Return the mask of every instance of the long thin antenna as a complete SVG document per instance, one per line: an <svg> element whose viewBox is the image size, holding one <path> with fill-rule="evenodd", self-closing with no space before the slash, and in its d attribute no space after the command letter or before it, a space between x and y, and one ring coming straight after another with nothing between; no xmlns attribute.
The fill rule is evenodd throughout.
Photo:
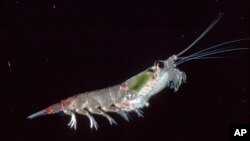
<svg viewBox="0 0 250 141"><path fill-rule="evenodd" d="M198 38L185 49L176 55L176 56L180 56L181 55L187 51L191 48L200 40L214 27L219 20L223 17L224 13L220 13L215 19L203 32Z"/></svg>

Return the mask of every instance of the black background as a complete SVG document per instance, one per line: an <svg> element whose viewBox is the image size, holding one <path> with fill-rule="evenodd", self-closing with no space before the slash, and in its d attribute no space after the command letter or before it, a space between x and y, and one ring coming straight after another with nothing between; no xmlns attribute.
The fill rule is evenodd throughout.
<svg viewBox="0 0 250 141"><path fill-rule="evenodd" d="M22 141L35 140L69 140L73 141L104 140L111 141L124 140L191 140L195 141L206 140L212 141L229 139L229 124L236 124L249 123L249 74L248 70L249 64L249 51L243 51L227 53L218 56L225 56L229 58L192 61L178 67L187 73L187 83L182 85L177 93L167 89L161 92L150 100L150 107L144 109L145 117L141 119L132 113L131 116L132 120L129 124L116 114L110 114L118 122L118 126L110 126L106 119L95 115L100 127L98 131L90 129L88 118L77 115L78 127L76 131L66 126L71 117L62 115L53 115L41 117L33 120L26 120L27 116L63 99L82 92L103 88L120 83L152 65L156 59L164 59L179 52L189 45L213 20L221 12L225 12L225 15L209 34L191 50L186 53L186 55L219 43L235 39L249 37L249 0L166 0L162 1L154 0L150 1L140 0L117 0L113 1L77 0L10 0L6 2L1 2L0 9L0 76L1 86L0 119L1 140L18 140ZM235 44L240 47L249 47L249 41Z"/></svg>

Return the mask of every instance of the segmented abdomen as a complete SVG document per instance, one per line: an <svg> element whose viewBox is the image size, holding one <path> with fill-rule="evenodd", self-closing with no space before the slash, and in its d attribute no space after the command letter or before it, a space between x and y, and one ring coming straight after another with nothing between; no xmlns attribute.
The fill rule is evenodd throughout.
<svg viewBox="0 0 250 141"><path fill-rule="evenodd" d="M116 85L111 87L99 90L89 92L80 94L75 97L75 102L77 106L82 108L82 109L90 107L95 108L101 107L104 106L108 106L112 105L116 103L119 103L123 96L122 95L120 92L120 85ZM125 93L122 94L125 95Z"/></svg>

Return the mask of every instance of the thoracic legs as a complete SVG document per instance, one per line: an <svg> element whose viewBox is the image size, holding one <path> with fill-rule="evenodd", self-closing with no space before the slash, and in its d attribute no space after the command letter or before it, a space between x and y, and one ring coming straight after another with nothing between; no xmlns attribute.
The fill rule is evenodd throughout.
<svg viewBox="0 0 250 141"><path fill-rule="evenodd" d="M68 122L68 126L71 128L74 128L76 131L77 123L76 119L75 114L72 113L71 115L71 119L69 123Z"/></svg>
<svg viewBox="0 0 250 141"><path fill-rule="evenodd" d="M139 117L144 117L143 114L144 114L142 110L141 109L137 109L135 110L134 110L138 116Z"/></svg>
<svg viewBox="0 0 250 141"><path fill-rule="evenodd" d="M115 124L116 125L117 124L115 120L110 116L102 111L101 109L95 108L88 108L88 110L92 113L100 115L105 117L109 120L110 124L110 125Z"/></svg>
<svg viewBox="0 0 250 141"><path fill-rule="evenodd" d="M117 113L121 116L127 121L129 122L129 117L127 113L123 111L116 107L112 106L111 107L107 106L104 106L100 108L106 112L113 112Z"/></svg>
<svg viewBox="0 0 250 141"><path fill-rule="evenodd" d="M88 117L90 121L90 128L94 128L93 127L97 130L98 129L98 125L96 121L92 115L87 111L83 109L82 110L76 109L76 112L80 114L84 115Z"/></svg>
<svg viewBox="0 0 250 141"><path fill-rule="evenodd" d="M71 119L69 123L68 122L68 126L71 128L74 128L76 131L77 123L75 114L71 111L64 111L64 113L71 116Z"/></svg>

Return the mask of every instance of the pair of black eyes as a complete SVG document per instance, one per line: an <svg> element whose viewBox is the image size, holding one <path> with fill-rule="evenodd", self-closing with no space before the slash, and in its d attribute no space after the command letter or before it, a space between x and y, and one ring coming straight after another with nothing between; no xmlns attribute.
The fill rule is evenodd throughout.
<svg viewBox="0 0 250 141"><path fill-rule="evenodd" d="M156 66L161 69L164 68L164 64L165 65L163 61L159 60L158 60L153 64Z"/></svg>

